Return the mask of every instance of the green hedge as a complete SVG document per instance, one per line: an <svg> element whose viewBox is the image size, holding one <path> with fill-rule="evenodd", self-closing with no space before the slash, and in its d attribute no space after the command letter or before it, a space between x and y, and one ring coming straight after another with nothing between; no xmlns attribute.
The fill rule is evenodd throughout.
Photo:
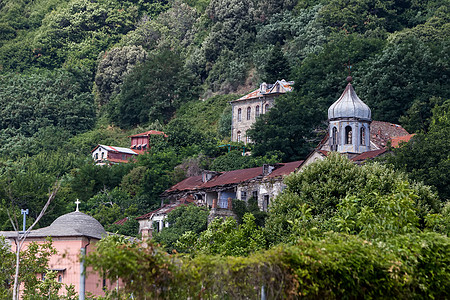
<svg viewBox="0 0 450 300"><path fill-rule="evenodd" d="M444 299L450 297L450 238L434 233L423 233L416 235L400 235L387 242L371 242L356 236L335 234L328 234L322 241L300 240L293 246L280 246L245 257L199 256L193 258L179 255L169 255L157 247L114 243L110 240L101 242L97 252L90 255L89 264L111 279L121 278L125 284L123 294L132 293L139 298L149 297L153 299L180 299L189 297L207 299L260 299L261 286L265 287L267 299L355 299L362 298L417 299L430 298Z"/></svg>

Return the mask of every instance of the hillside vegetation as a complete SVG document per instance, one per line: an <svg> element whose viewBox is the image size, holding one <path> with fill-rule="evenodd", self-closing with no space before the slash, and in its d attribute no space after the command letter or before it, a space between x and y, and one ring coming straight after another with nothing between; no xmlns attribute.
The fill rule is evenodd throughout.
<svg viewBox="0 0 450 300"><path fill-rule="evenodd" d="M116 0L1 0L0 5L0 175L0 229L11 229L5 208L31 208L29 222L35 218L55 180L61 180L62 188L40 227L48 225L54 218L73 209L76 197L82 201L81 209L97 218L107 227L122 217L142 214L160 204L159 194L174 183L203 169L222 170L256 166L263 163L303 159L321 137L325 125L327 108L343 91L350 66L357 94L372 108L373 119L398 123L417 135L417 142L401 149L389 163L408 173L413 180L424 181L438 192L442 202L449 198L449 134L448 129L450 89L449 1L401 1L287 0L273 1L251 0L120 1ZM266 82L282 79L295 80L295 91L279 99L274 109L260 118L252 130L252 157L242 157L219 146L229 143L231 114L228 102ZM104 168L94 167L89 153L98 143L129 147L128 136L151 129L162 130L168 134L168 139L154 139L151 151L130 164Z"/></svg>

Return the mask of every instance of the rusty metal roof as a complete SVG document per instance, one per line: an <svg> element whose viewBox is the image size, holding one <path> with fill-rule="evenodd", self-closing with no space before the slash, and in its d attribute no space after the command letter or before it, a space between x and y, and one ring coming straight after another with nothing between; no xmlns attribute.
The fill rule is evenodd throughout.
<svg viewBox="0 0 450 300"><path fill-rule="evenodd" d="M228 185L232 184L236 184L251 180L252 179L259 176L262 176L262 171L263 171L262 167L255 167L257 168L242 169L224 172L218 176L215 177L202 185L202 188L209 188Z"/></svg>
<svg viewBox="0 0 450 300"><path fill-rule="evenodd" d="M299 161L297 161L281 164L281 166L272 171L270 174L265 177L266 178L274 178L288 175L296 170L303 162L303 160Z"/></svg>
<svg viewBox="0 0 450 300"><path fill-rule="evenodd" d="M352 158L351 160L356 162L357 161L361 161L374 158L386 152L388 150L384 148L382 149L364 152Z"/></svg>
<svg viewBox="0 0 450 300"><path fill-rule="evenodd" d="M202 182L202 175L189 177L171 187L162 194L165 195L185 191L191 191L208 189L238 184L256 179L264 180L264 179L281 177L289 174L295 171L304 161L296 161L294 162L277 164L276 168L269 175L263 176L263 167L258 167L245 169L241 169L223 172L206 182Z"/></svg>
<svg viewBox="0 0 450 300"><path fill-rule="evenodd" d="M200 188L200 187L203 183L202 179L202 175L197 175L199 176L195 176L189 177L176 184L164 192L167 193L178 191L191 190Z"/></svg>

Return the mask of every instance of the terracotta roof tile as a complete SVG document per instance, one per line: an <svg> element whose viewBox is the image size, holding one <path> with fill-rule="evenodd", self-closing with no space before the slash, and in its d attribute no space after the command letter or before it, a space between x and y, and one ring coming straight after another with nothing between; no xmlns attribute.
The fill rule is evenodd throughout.
<svg viewBox="0 0 450 300"><path fill-rule="evenodd" d="M403 143L409 142L410 140L415 134L408 134L410 135L395 137L391 138L391 146L395 148L401 147L400 146L400 144Z"/></svg>

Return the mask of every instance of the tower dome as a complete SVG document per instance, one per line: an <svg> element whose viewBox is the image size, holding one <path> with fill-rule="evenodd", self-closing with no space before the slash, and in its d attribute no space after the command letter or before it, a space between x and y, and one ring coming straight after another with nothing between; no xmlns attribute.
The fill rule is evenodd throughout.
<svg viewBox="0 0 450 300"><path fill-rule="evenodd" d="M351 78L346 80L350 81L342 94L339 99L330 106L328 110L328 119L330 120L342 118L354 118L358 119L371 121L371 111L369 107L358 97L352 86Z"/></svg>
<svg viewBox="0 0 450 300"><path fill-rule="evenodd" d="M338 100L329 107L328 111L329 133L329 144L331 150L343 153L357 154L363 152L370 151L370 134L371 112L370 108L358 97L351 83L352 79L350 75L347 79L348 83L344 91Z"/></svg>

